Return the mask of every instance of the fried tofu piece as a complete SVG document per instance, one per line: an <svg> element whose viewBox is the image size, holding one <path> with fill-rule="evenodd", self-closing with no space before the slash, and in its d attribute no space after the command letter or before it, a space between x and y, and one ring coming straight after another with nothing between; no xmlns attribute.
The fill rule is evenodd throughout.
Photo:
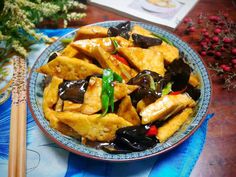
<svg viewBox="0 0 236 177"><path fill-rule="evenodd" d="M120 36L115 36L117 37L112 37L112 39L116 40L118 43L120 47L130 47L134 46L133 42L124 38Z"/></svg>
<svg viewBox="0 0 236 177"><path fill-rule="evenodd" d="M133 107L130 96L125 96L122 100L120 104L119 103L119 107L117 113L118 116L122 117L133 125L140 125L141 123L139 116L135 108Z"/></svg>
<svg viewBox="0 0 236 177"><path fill-rule="evenodd" d="M193 73L190 74L189 83L194 87L196 87L200 85L200 81L198 75Z"/></svg>
<svg viewBox="0 0 236 177"><path fill-rule="evenodd" d="M60 52L61 57L62 56L65 56L70 58L74 58L72 57L76 58L86 61L90 63L92 63L91 60L91 58L90 58L83 53L81 52L75 47L70 44L68 44L65 49Z"/></svg>
<svg viewBox="0 0 236 177"><path fill-rule="evenodd" d="M62 56L66 56L72 58L70 57L74 57L79 54L79 50L71 45L72 44L68 44L65 49L64 49L60 52Z"/></svg>
<svg viewBox="0 0 236 177"><path fill-rule="evenodd" d="M89 81L89 83L86 91L84 95L84 101L82 105L79 110L79 112L86 114L92 114L97 112L101 110L102 106L101 100L102 84L102 79L97 78L95 77L91 77Z"/></svg>
<svg viewBox="0 0 236 177"><path fill-rule="evenodd" d="M187 122L187 121L192 114L193 113L193 109L191 108L187 108L173 117L171 118L165 123L160 127L158 127L157 139L162 143L164 142L173 135L174 135L175 131L176 133L184 123Z"/></svg>
<svg viewBox="0 0 236 177"><path fill-rule="evenodd" d="M152 34L152 32L138 25L134 25L131 31L131 34L135 34L134 33L149 37L154 37Z"/></svg>
<svg viewBox="0 0 236 177"><path fill-rule="evenodd" d="M174 60L179 58L179 50L174 46L170 45L163 41L161 45L149 47L149 49L162 53L162 54L164 58L165 62L170 63L174 61Z"/></svg>
<svg viewBox="0 0 236 177"><path fill-rule="evenodd" d="M128 48L119 48L118 51L121 55L125 57L128 61L130 63L136 68L140 71L145 70L145 69L153 71L161 75L162 76L164 76L165 70L164 66L164 62L163 57L161 53L150 49L144 49L137 47L130 47Z"/></svg>
<svg viewBox="0 0 236 177"><path fill-rule="evenodd" d="M76 47L80 51L91 57L95 57L94 56L92 52L95 47L99 47L103 48L106 52L113 53L115 49L114 45L112 41L112 39L115 39L121 47L124 47L133 46L133 44L132 42L125 39L119 36L115 37L99 38L91 39L79 40L72 43L72 46Z"/></svg>
<svg viewBox="0 0 236 177"><path fill-rule="evenodd" d="M144 108L140 113L140 115L142 118L142 124L146 124L151 123L157 120L164 120L168 118L170 116L187 107L192 107L196 105L196 103L191 97L186 94L179 94L177 95L165 95L158 99L153 103Z"/></svg>
<svg viewBox="0 0 236 177"><path fill-rule="evenodd" d="M78 112L80 108L82 105L83 104L78 103L74 103L70 101L66 100L65 99L63 106L63 111L67 111Z"/></svg>
<svg viewBox="0 0 236 177"><path fill-rule="evenodd" d="M82 52L91 57L95 57L92 54L92 49L93 51L94 47L98 47L98 46L103 48L105 51L109 52L113 52L115 49L113 44L111 38L96 38L94 39L89 39L79 40L72 43L72 46L76 47L78 50Z"/></svg>
<svg viewBox="0 0 236 177"><path fill-rule="evenodd" d="M102 117L101 114L85 115L85 114L70 112L56 112L56 117L61 121L71 127L80 135L92 141L104 141L108 142L113 140L115 138L115 134L118 129L124 127L131 126L132 124L115 114L111 113L109 113Z"/></svg>
<svg viewBox="0 0 236 177"><path fill-rule="evenodd" d="M137 74L137 72L133 69L132 69L128 66L124 64L118 60L113 56L109 53L104 50L103 48L99 47L95 47L92 52L92 54L103 68L109 68L111 69L122 77L125 81L126 82L128 82L131 78L136 76Z"/></svg>
<svg viewBox="0 0 236 177"><path fill-rule="evenodd" d="M79 29L76 34L76 36L74 40L74 41L82 39L101 38L106 37L107 37L107 33L108 29L104 27L100 26L84 26L80 28Z"/></svg>
<svg viewBox="0 0 236 177"><path fill-rule="evenodd" d="M60 97L57 102L55 107L55 111L62 111L63 109L63 101Z"/></svg>
<svg viewBox="0 0 236 177"><path fill-rule="evenodd" d="M86 91L84 95L84 101L81 107L79 112L86 114L92 114L97 112L101 110L102 106L101 98L102 84L102 79L94 77L91 77L89 81L89 84ZM132 85L127 85L123 83L114 83L114 101L116 101L122 98L131 93L138 88L138 86Z"/></svg>
<svg viewBox="0 0 236 177"><path fill-rule="evenodd" d="M76 132L71 128L67 125L58 120L59 119L55 116L55 112L53 109L54 105L56 105L59 99L58 92L58 90L59 84L63 82L63 80L59 78L55 77L52 77L52 79L48 86L44 89L43 100L43 110L45 118L50 122L50 126L55 129L66 135L78 138L80 137L77 132Z"/></svg>
<svg viewBox="0 0 236 177"><path fill-rule="evenodd" d="M59 86L63 81L64 80L57 77L53 76L55 77L52 77L51 81L48 85L44 90L43 99L43 109L46 108L50 108L52 109L57 102L59 98L58 94ZM49 118L48 120L50 120Z"/></svg>
<svg viewBox="0 0 236 177"><path fill-rule="evenodd" d="M68 80L77 80L86 78L88 76L96 74L102 74L103 70L95 65L76 58L71 58L63 56L58 56L58 57L46 64L37 69L37 73L38 72L52 76L56 76L63 79Z"/></svg>
<svg viewBox="0 0 236 177"><path fill-rule="evenodd" d="M150 104L152 103L147 99L144 98L142 99L138 102L136 107L138 107L136 109L138 113L139 113L146 107Z"/></svg>

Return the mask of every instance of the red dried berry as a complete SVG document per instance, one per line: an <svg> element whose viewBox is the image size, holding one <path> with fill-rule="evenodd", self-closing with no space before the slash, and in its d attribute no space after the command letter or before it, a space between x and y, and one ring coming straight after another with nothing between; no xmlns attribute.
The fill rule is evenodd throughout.
<svg viewBox="0 0 236 177"><path fill-rule="evenodd" d="M232 52L233 55L236 55L236 48L233 48L231 52Z"/></svg>
<svg viewBox="0 0 236 177"><path fill-rule="evenodd" d="M206 51L201 51L200 55L201 53L201 56L206 56L207 52L206 54Z"/></svg>
<svg viewBox="0 0 236 177"><path fill-rule="evenodd" d="M210 16L209 19L210 21L215 22L219 21L220 19L220 17L216 16Z"/></svg>
<svg viewBox="0 0 236 177"><path fill-rule="evenodd" d="M227 50L223 47L221 47L221 51L223 52Z"/></svg>
<svg viewBox="0 0 236 177"><path fill-rule="evenodd" d="M226 67L222 70L229 72L231 71L231 67L227 66L229 67Z"/></svg>
<svg viewBox="0 0 236 177"><path fill-rule="evenodd" d="M224 30L225 35L226 34L230 32L227 28L226 30Z"/></svg>
<svg viewBox="0 0 236 177"><path fill-rule="evenodd" d="M226 65L227 64L223 64L219 66L221 67L220 68L227 72L231 71L231 70L230 66Z"/></svg>
<svg viewBox="0 0 236 177"><path fill-rule="evenodd" d="M183 22L186 23L192 22L192 19L190 17L186 17Z"/></svg>
<svg viewBox="0 0 236 177"><path fill-rule="evenodd" d="M195 32L195 27L191 26L190 28L189 26L189 32Z"/></svg>
<svg viewBox="0 0 236 177"><path fill-rule="evenodd" d="M219 42L219 37L215 36L213 36L212 39L214 42Z"/></svg>
<svg viewBox="0 0 236 177"><path fill-rule="evenodd" d="M208 44L210 41L210 39L209 38L205 38L204 41L206 41Z"/></svg>
<svg viewBox="0 0 236 177"><path fill-rule="evenodd" d="M218 51L216 52L215 53L216 58L217 57L221 57L222 55L222 53Z"/></svg>
<svg viewBox="0 0 236 177"><path fill-rule="evenodd" d="M214 30L215 35L216 34L217 34L221 33L221 29L217 28Z"/></svg>
<svg viewBox="0 0 236 177"><path fill-rule="evenodd" d="M208 32L204 32L203 35L203 36L208 37L209 35L209 33Z"/></svg>
<svg viewBox="0 0 236 177"><path fill-rule="evenodd" d="M236 58L235 58L230 61L234 64L236 64Z"/></svg>
<svg viewBox="0 0 236 177"><path fill-rule="evenodd" d="M226 19L229 15L228 13L223 13L223 15Z"/></svg>
<svg viewBox="0 0 236 177"><path fill-rule="evenodd" d="M203 41L201 42L200 43L202 47L204 46L207 46L208 42L205 41Z"/></svg>
<svg viewBox="0 0 236 177"><path fill-rule="evenodd" d="M224 44L225 43L231 43L233 40L231 38L225 37L223 39Z"/></svg>
<svg viewBox="0 0 236 177"><path fill-rule="evenodd" d="M207 32L207 31L204 27L202 30L201 28L201 33L203 33Z"/></svg>

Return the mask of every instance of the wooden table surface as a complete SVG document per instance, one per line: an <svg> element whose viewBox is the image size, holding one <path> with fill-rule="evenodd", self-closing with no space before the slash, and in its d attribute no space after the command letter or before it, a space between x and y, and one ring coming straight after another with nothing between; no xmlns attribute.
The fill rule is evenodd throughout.
<svg viewBox="0 0 236 177"><path fill-rule="evenodd" d="M222 89L222 85L216 79L212 79L213 87L213 92L211 105L209 109L209 113L215 113L215 117L211 120L210 119L208 130L206 142L203 152L202 152L198 161L190 177L231 177L236 176L236 92L228 92ZM217 14L218 11L226 11L229 13L229 17L236 21L236 1L232 0L200 0L197 4L188 15L189 17L194 18L201 12L206 12L210 14ZM92 5L88 5L87 13L87 17L79 22L70 24L70 27L79 27L79 26L93 23L98 22L110 20L129 20L129 18L119 15L114 12L102 9L98 7ZM183 36L184 25L180 24L173 32L186 41L194 48L198 48L192 43L192 36Z"/></svg>

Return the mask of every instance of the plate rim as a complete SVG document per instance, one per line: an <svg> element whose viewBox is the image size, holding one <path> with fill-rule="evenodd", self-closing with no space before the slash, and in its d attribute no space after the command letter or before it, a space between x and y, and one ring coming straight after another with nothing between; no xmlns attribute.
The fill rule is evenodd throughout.
<svg viewBox="0 0 236 177"><path fill-rule="evenodd" d="M56 138L53 136L42 126L34 112L32 104L30 98L30 81L32 76L33 70L32 68L30 71L29 76L27 82L27 103L28 105L33 118L38 126L43 131L46 136L61 147L65 149L70 152L74 153L78 155L97 160L105 161L118 162L124 162L131 161L140 160L163 154L173 149L184 142L185 141L201 126L205 119L207 114L208 114L212 99L212 81L208 69L207 71L207 66L205 62L202 58L186 41L186 40L180 38L180 37L166 29L161 28L161 27L146 23L138 21L132 21L130 20L131 23L136 24L142 24L150 26L150 27L159 29L172 35L179 40L187 45L197 56L201 61L205 69L206 73L209 83L209 99L206 110L198 124L186 135L181 139L177 142L168 147L163 150L146 155L137 157L117 159L113 158L104 158L100 156L96 156L76 150L68 146L67 146L61 142ZM89 24L84 26L91 26L98 25L106 23L120 23L128 21L126 20L113 20L109 21L105 21ZM52 44L51 44L43 50L34 63L32 67L33 68L39 60L44 53L48 50ZM54 43L55 43L65 37L75 32L80 29L80 27L58 38Z"/></svg>

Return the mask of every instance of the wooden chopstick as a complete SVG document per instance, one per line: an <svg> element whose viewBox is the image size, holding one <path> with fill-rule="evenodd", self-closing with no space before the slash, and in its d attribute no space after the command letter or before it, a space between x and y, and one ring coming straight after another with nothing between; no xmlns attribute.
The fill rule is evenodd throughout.
<svg viewBox="0 0 236 177"><path fill-rule="evenodd" d="M17 151L17 167L16 169L17 177L25 177L26 175L26 115L27 117L26 110L26 71L27 69L25 60L23 58L19 58L19 66L20 66L18 91L19 95L18 112L19 116L18 117L18 127Z"/></svg>
<svg viewBox="0 0 236 177"><path fill-rule="evenodd" d="M25 177L26 175L26 65L25 60L19 57L15 57L14 62L14 69L16 68L16 70L14 70L15 78L13 80L13 86L15 94L12 95L13 102L12 103L12 107L11 114L13 119L11 119L11 123L10 138L10 143L9 154L11 154L11 159L9 155L9 172L8 177Z"/></svg>
<svg viewBox="0 0 236 177"><path fill-rule="evenodd" d="M16 169L17 151L17 125L18 117L17 119L18 113L18 93L17 80L18 74L17 74L19 70L19 66L18 59L17 61L14 57L13 61L14 71L12 81L13 79L12 94L12 100L11 111L10 130L10 137L9 148L9 152L8 171L8 177L16 177Z"/></svg>

